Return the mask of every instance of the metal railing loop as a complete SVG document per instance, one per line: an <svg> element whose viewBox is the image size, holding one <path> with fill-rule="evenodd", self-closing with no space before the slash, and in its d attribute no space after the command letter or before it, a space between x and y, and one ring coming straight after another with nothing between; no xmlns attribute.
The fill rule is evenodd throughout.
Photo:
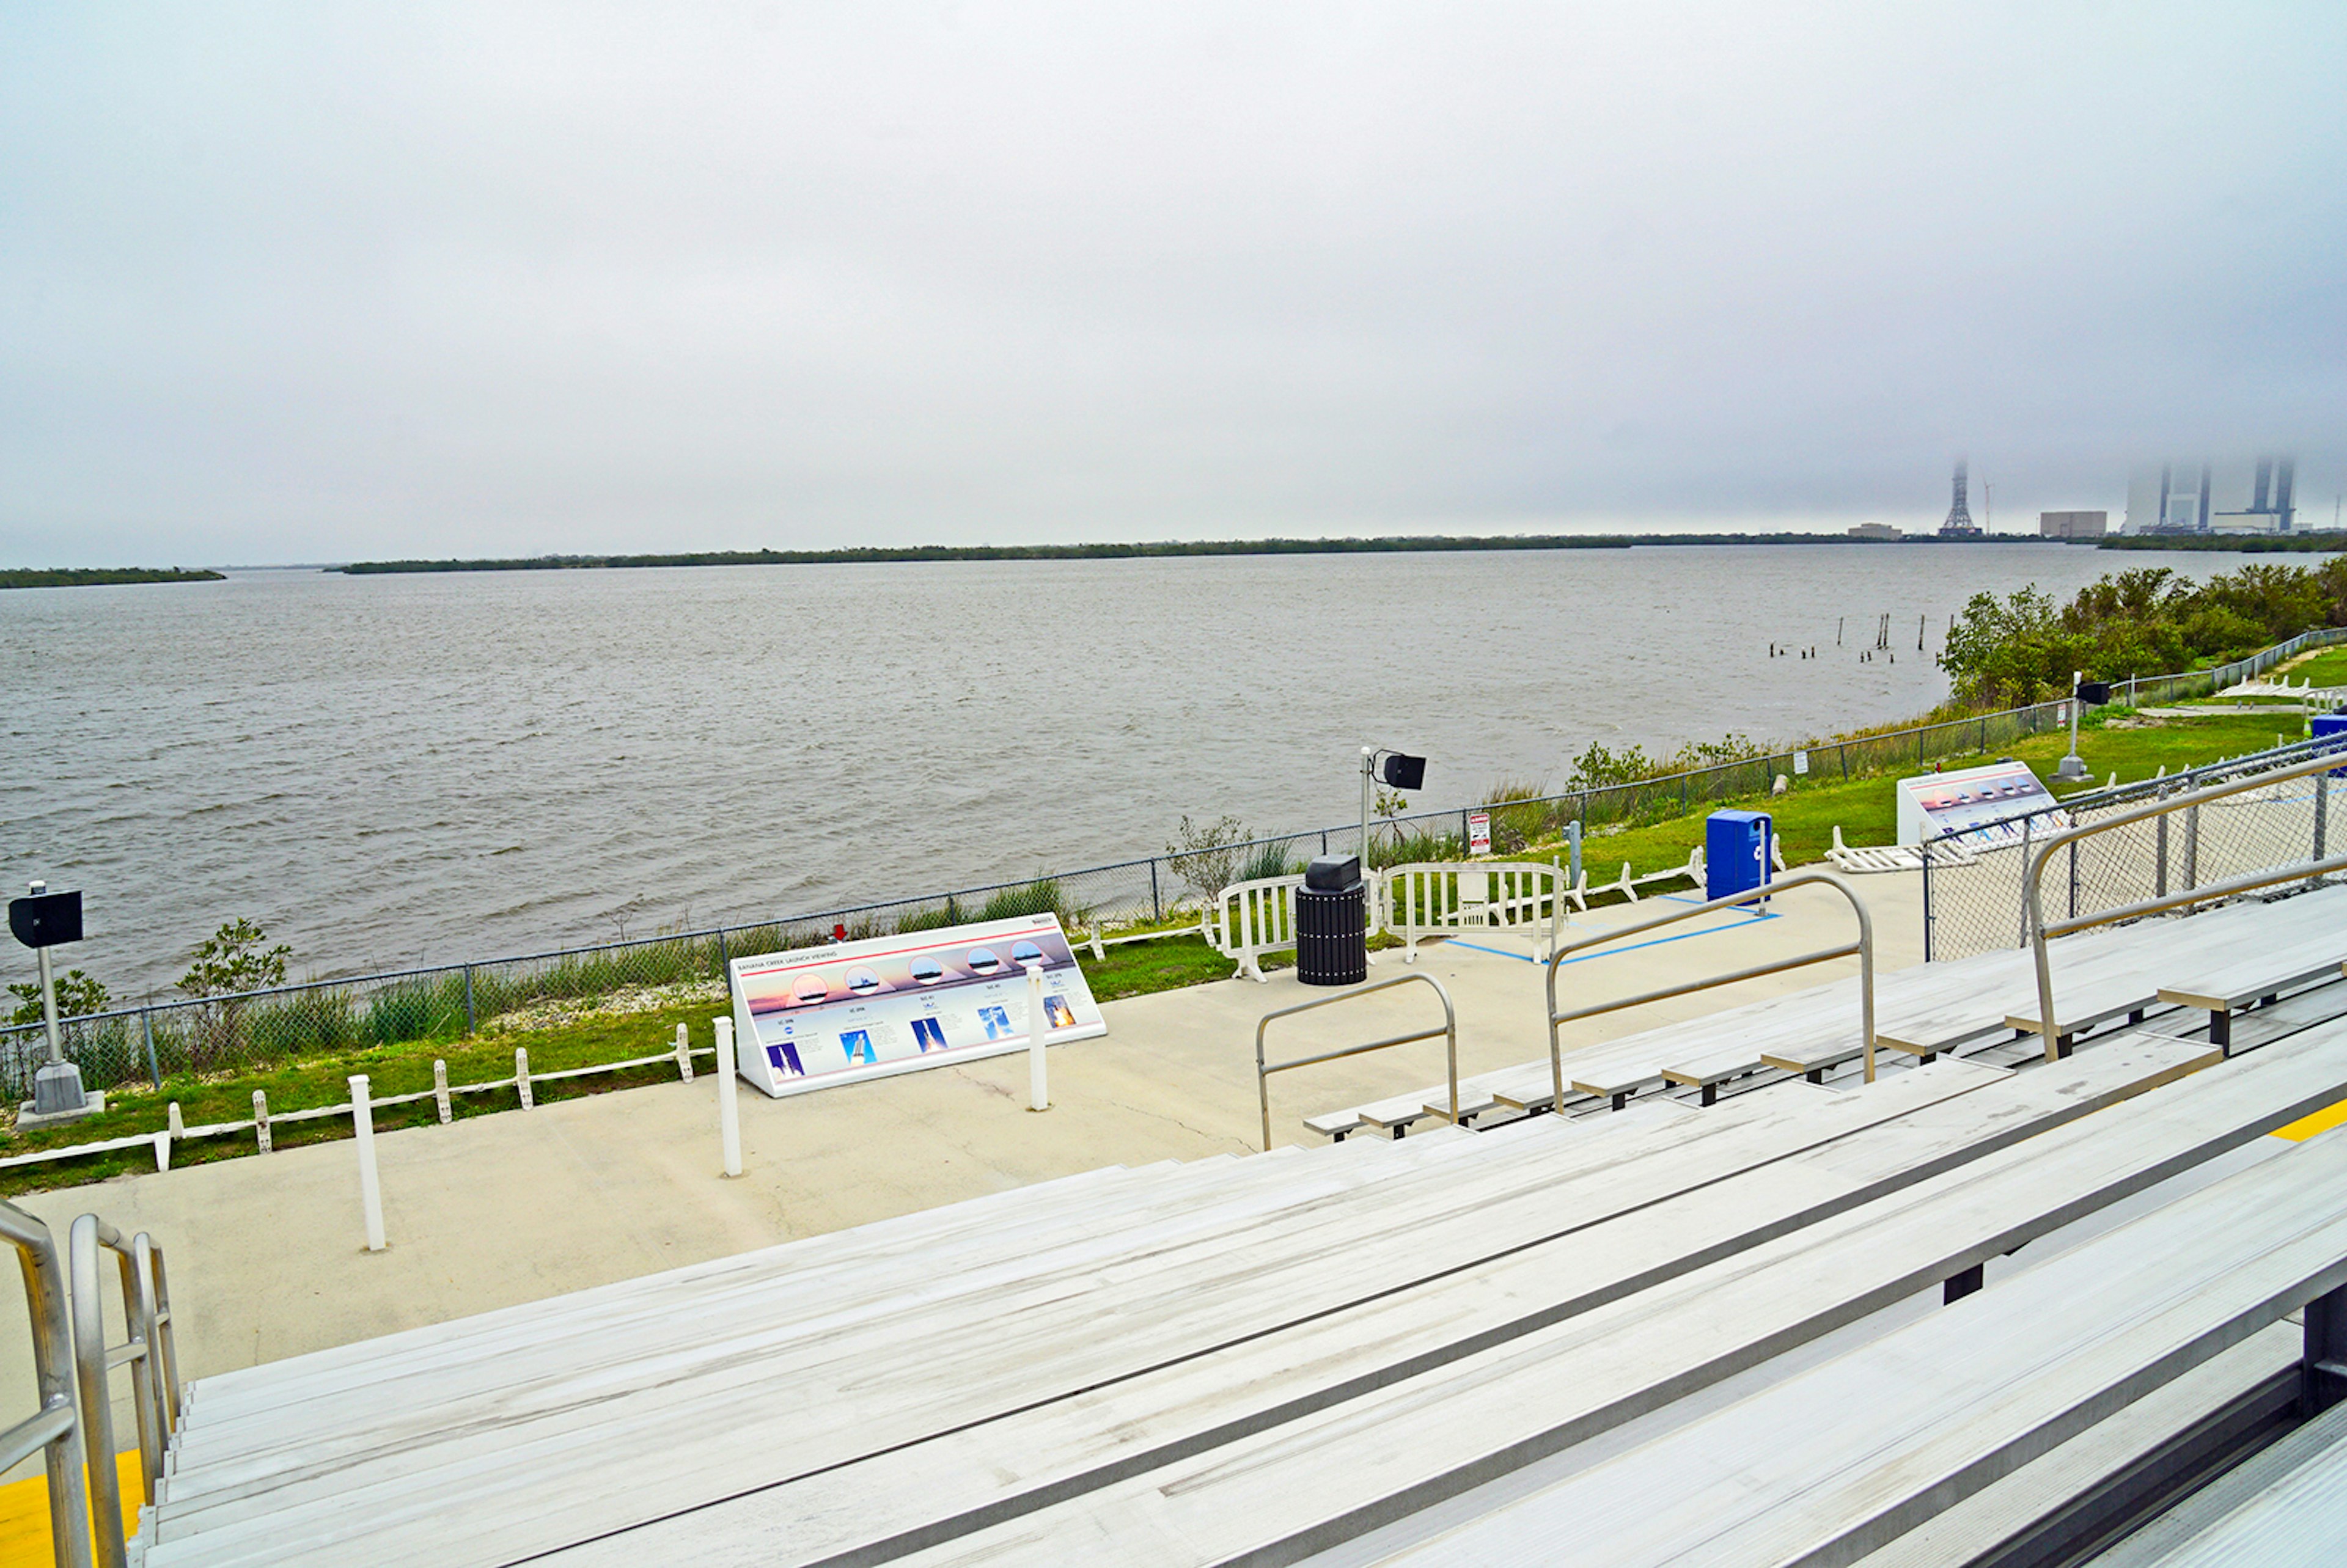
<svg viewBox="0 0 2347 1568"><path fill-rule="evenodd" d="M1554 1112L1562 1109L1565 1100L1559 1028L1563 1023L1738 981L1855 955L1860 958L1860 1005L1865 1081L1875 1081L1874 938L1870 910L1853 886L1840 875L1821 869L1801 869L1754 888L1559 945L1547 963L1546 995ZM1570 955L1709 914L1763 901L1792 888L1810 885L1828 886L1849 901L1859 925L1858 939L1845 945L1750 967L1564 1012L1558 1012L1556 999L1558 969Z"/></svg>
<svg viewBox="0 0 2347 1568"><path fill-rule="evenodd" d="M2264 887L2314 878L2347 867L2347 856L2317 856L2198 886L2189 847L2183 890L2086 915L2073 914L2049 923L2044 917L2041 884L2045 866L2058 851L2071 850L2084 840L2140 822L2185 813L2188 830L2197 825L2198 809L2206 804L2342 767L2340 751L2333 751L2213 785L2168 796L2048 836L2031 856L2024 878L2024 915L2032 950L2039 1008L2038 1026L2047 1061L2058 1061L2062 1054L2046 944L2051 938L2205 903L2212 903ZM2196 846L2197 832L2188 832L2188 845Z"/></svg>
<svg viewBox="0 0 2347 1568"><path fill-rule="evenodd" d="M1446 1040L1450 1121L1457 1125L1460 1108L1456 1013L1447 990L1435 977L1420 972L1413 972L1270 1011L1260 1020L1256 1031L1255 1052L1265 1152L1271 1150L1272 1138L1268 1102L1268 1078L1272 1074L1331 1061L1440 1037ZM1265 1056L1266 1033L1270 1024L1277 1020L1352 1000L1387 989L1420 982L1432 988L1442 1003L1446 1019L1442 1027L1398 1036L1276 1063L1267 1062Z"/></svg>
<svg viewBox="0 0 2347 1568"><path fill-rule="evenodd" d="M46 1224L14 1204L0 1200L0 1232L16 1249L26 1289L40 1407L38 1413L0 1433L0 1469L38 1453L43 1454L50 1513L53 1561L63 1568L83 1568L91 1562L90 1512L84 1474L85 1452L74 1388L77 1365L68 1314L65 1263Z"/></svg>
<svg viewBox="0 0 2347 1568"><path fill-rule="evenodd" d="M153 1504L179 1402L168 1310L160 1302L161 1251L144 1232L129 1240L97 1215L86 1213L74 1222L69 1235L73 1359L81 1399L81 1425L91 1511L95 1523L95 1560L100 1568L126 1568L119 1480L115 1466L109 1373L121 1366L129 1366L139 1444L143 1499ZM118 1347L106 1344L100 1271L100 1249L116 1254L128 1338Z"/></svg>

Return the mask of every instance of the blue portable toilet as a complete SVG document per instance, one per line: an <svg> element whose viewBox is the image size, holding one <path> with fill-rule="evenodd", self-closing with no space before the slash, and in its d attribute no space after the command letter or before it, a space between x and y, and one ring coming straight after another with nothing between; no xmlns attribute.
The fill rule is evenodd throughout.
<svg viewBox="0 0 2347 1568"><path fill-rule="evenodd" d="M1706 825L1706 896L1710 900L1758 889L1772 881L1772 818L1768 813L1722 809L1710 814Z"/></svg>
<svg viewBox="0 0 2347 1568"><path fill-rule="evenodd" d="M2316 713L2310 718L2310 735L2314 741L2328 742L2330 746L2347 747L2347 713ZM2332 776L2347 777L2347 767L2330 770Z"/></svg>

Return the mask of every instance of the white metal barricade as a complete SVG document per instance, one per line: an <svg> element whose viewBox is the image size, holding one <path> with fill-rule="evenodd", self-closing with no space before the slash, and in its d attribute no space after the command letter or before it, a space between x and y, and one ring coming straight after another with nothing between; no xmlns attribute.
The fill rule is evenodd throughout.
<svg viewBox="0 0 2347 1568"><path fill-rule="evenodd" d="M1470 934L1521 936L1535 944L1535 957L1545 958L1554 948L1565 916L1564 902L1573 896L1563 870L1553 864L1516 861L1486 861L1465 863L1421 863L1391 867L1380 874L1386 929L1404 939L1407 961L1415 963L1417 943L1427 938Z"/></svg>
<svg viewBox="0 0 2347 1568"><path fill-rule="evenodd" d="M1296 948L1295 896L1304 878L1298 875L1242 882L1225 887L1201 917L1201 932L1209 945L1238 964L1240 974L1268 983L1258 961L1263 954Z"/></svg>

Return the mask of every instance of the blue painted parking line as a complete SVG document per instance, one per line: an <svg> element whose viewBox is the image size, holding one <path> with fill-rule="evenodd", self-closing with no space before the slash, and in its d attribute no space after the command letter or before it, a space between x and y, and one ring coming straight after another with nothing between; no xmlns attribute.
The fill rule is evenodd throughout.
<svg viewBox="0 0 2347 1568"><path fill-rule="evenodd" d="M1732 924L1619 947L1610 947L1602 950L1563 959L1558 967L1566 967L1597 958L1694 938L1736 928ZM1451 937L1445 945L1537 964L1544 961L1531 956L1491 948ZM1743 923L1780 918L1779 914L1761 913L1749 916Z"/></svg>

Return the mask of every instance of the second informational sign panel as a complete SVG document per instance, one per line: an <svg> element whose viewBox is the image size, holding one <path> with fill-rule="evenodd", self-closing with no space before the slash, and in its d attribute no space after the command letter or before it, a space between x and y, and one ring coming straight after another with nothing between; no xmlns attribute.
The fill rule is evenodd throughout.
<svg viewBox="0 0 2347 1568"><path fill-rule="evenodd" d="M2025 763L2006 761L1963 770L1903 778L1897 783L1898 843L1912 845L1932 839L1953 839L1973 849L2020 842L2024 829L2014 818L2052 806L2055 800ZM2030 831L2039 837L2070 826L2067 813L2056 811L2037 816Z"/></svg>
<svg viewBox="0 0 2347 1568"><path fill-rule="evenodd" d="M1106 1026L1056 916L1045 914L736 959L729 966L740 1073L774 1097L1026 1049L1030 967L1041 966L1050 1043L1105 1035Z"/></svg>
<svg viewBox="0 0 2347 1568"><path fill-rule="evenodd" d="M1478 811L1468 815L1469 837L1469 852L1471 856L1485 856L1491 853L1491 842L1490 813Z"/></svg>

